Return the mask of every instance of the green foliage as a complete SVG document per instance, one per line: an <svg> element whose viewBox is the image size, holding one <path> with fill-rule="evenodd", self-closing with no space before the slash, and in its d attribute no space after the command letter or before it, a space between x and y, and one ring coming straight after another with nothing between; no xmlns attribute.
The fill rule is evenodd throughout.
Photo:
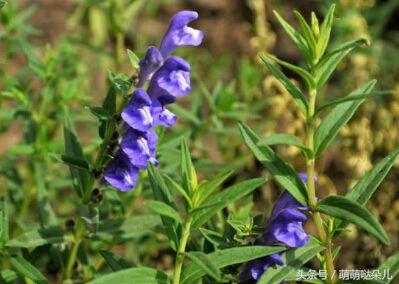
<svg viewBox="0 0 399 284"><path fill-rule="evenodd" d="M306 189L304 184L298 177L296 173L291 166L290 166L268 146L264 144L259 145L261 138L256 135L248 126L244 124L240 124L239 126L245 142L251 150L255 156L270 172L279 184L284 188L289 191L295 199L302 204L307 204L307 200Z"/></svg>
<svg viewBox="0 0 399 284"><path fill-rule="evenodd" d="M321 252L324 248L318 242L312 239L308 244L302 247L294 249L290 249L285 252L282 256L285 262L285 266L280 266L272 267L265 272L262 276L257 283L279 283L287 278L291 273L295 271L295 272L310 260L317 254Z"/></svg>
<svg viewBox="0 0 399 284"><path fill-rule="evenodd" d="M330 196L318 202L316 209L318 211L339 219L353 223L373 235L382 242L387 245L391 244L390 243L389 239L383 228L379 223L367 209L361 205L347 198L340 196Z"/></svg>
<svg viewBox="0 0 399 284"><path fill-rule="evenodd" d="M157 284L164 284L169 283L167 275L158 270L150 268L144 267L138 268L132 268L120 270L97 278L89 282L90 284L113 283L127 284L130 283Z"/></svg>

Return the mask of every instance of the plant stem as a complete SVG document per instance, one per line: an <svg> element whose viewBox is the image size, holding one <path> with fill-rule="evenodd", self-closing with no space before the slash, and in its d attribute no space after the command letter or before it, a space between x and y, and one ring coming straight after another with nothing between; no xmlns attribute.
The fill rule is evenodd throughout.
<svg viewBox="0 0 399 284"><path fill-rule="evenodd" d="M83 223L82 225L80 221L77 222L77 227L73 244L69 255L65 272L65 279L71 279L74 265L75 264L80 243L81 243L84 232L84 225Z"/></svg>
<svg viewBox="0 0 399 284"><path fill-rule="evenodd" d="M325 246L325 261L326 263L328 283L334 283L334 277L335 271L332 254L331 243L329 243L329 238L323 226L322 219L320 213L315 212L316 202L315 183L314 179L315 175L315 160L314 156L310 157L307 157L307 177L308 175L307 189L309 205L313 213L313 218L318 236L321 241ZM314 121L313 117L315 110L317 92L315 89L311 89L309 93L309 107L307 116L306 139L306 145L309 149L314 150L314 139L313 139L315 130Z"/></svg>
<svg viewBox="0 0 399 284"><path fill-rule="evenodd" d="M188 240L190 234L191 224L191 218L192 217L188 216L186 221L183 225L183 227L180 240L179 245L177 252L176 257L174 272L173 284L178 284L180 283L180 279L181 271L184 259L184 254Z"/></svg>

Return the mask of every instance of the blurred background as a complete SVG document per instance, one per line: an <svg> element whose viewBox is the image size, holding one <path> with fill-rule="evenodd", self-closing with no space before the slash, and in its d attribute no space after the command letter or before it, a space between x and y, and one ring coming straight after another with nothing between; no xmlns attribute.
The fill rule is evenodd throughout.
<svg viewBox="0 0 399 284"><path fill-rule="evenodd" d="M62 128L57 117L60 102L67 104L73 112L85 153L90 156L98 147L97 121L84 106L101 104L107 89L107 71L131 75L132 71L126 52L127 47L142 58L148 45L159 45L170 18L177 10L188 9L198 11L201 18L192 25L204 31L205 39L201 48L180 48L177 53L184 56L192 66L193 91L176 105L172 110L179 115L178 126L165 132L158 154L163 172L173 174L178 165L170 162L178 156L178 136L185 135L190 138L190 147L198 171L205 178L229 168L236 170L229 183L252 177L267 176L265 170L253 158L240 137L236 123L240 120L248 123L264 136L274 132L284 132L304 137L303 119L292 98L257 59L257 52L269 52L291 63L303 64L302 56L278 24L271 11L276 10L295 26L293 10L299 10L308 20L313 10L321 19L332 1L210 0L10 0L0 13L0 90L5 92L1 97L0 122L1 188L10 191L14 199L29 210L29 205L23 205L20 188L26 174L19 166L27 162L27 150L19 146L27 133L23 120L24 112L7 99L7 94L22 92L35 102L51 93L51 100L42 110L48 114L46 122L53 129L45 142L50 152L62 152ZM395 90L395 95L367 101L341 133L338 140L318 163L318 195L322 197L336 192L343 194L379 160L399 147L399 0L339 0L331 43L332 48L345 40L361 37L367 38L371 45L353 51L339 66L329 85L320 94L320 102L344 96L361 84L373 78L378 79L377 90ZM399 249L399 163L396 164L367 206L383 224L393 244L387 248L354 227L337 240L342 247L337 268L372 268ZM52 204L60 216L69 216L73 199L66 169L63 165L56 165L46 173L49 184L49 193L58 204ZM266 219L270 212L271 205L281 190L272 182L260 190L240 208L230 209L238 216L262 214ZM146 252L147 261L170 270L171 256L156 249L149 243ZM304 170L304 161L296 147L275 147L299 172ZM146 198L146 180L140 193L126 193L126 201L135 196L133 212L142 212L142 199ZM295 74L287 72L288 77L296 79Z"/></svg>

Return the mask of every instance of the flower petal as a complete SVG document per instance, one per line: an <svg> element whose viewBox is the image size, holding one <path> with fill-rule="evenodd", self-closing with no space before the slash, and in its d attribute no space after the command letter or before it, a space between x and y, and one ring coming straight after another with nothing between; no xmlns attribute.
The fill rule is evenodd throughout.
<svg viewBox="0 0 399 284"><path fill-rule="evenodd" d="M122 119L132 128L143 132L149 130L153 126L154 122L151 112L151 104L152 104L151 100L145 91L141 89L137 89L133 94L131 99L127 107L123 111L121 115Z"/></svg>
<svg viewBox="0 0 399 284"><path fill-rule="evenodd" d="M155 164L159 163L155 160L155 148L157 141L157 135L152 129L147 132L140 132L133 129L129 129L124 136L121 142L121 149L126 155L134 166L138 168L143 169L147 168L148 160Z"/></svg>
<svg viewBox="0 0 399 284"><path fill-rule="evenodd" d="M139 78L139 82L137 83L136 87L141 88L145 83L150 75L163 64L163 60L164 60L160 52L156 47L152 46L151 45L148 49L144 59L139 62L140 70Z"/></svg>
<svg viewBox="0 0 399 284"><path fill-rule="evenodd" d="M163 57L166 58L179 46L196 46L200 45L203 39L203 32L192 28L187 26L190 22L196 20L198 17L198 13L194 11L181 11L175 15L172 19L168 29L164 36L160 47L160 51Z"/></svg>
<svg viewBox="0 0 399 284"><path fill-rule="evenodd" d="M190 66L186 61L181 58L177 57L171 57L166 60L164 64L152 77L148 91L148 93L153 100L156 99L163 105L175 102L177 96L183 96L190 92L191 88L190 78L189 71L191 70Z"/></svg>
<svg viewBox="0 0 399 284"><path fill-rule="evenodd" d="M105 170L104 178L108 183L122 191L126 191L130 190L135 187L138 176L138 168L134 167L130 162L128 158L120 151L117 156L111 161L110 161Z"/></svg>

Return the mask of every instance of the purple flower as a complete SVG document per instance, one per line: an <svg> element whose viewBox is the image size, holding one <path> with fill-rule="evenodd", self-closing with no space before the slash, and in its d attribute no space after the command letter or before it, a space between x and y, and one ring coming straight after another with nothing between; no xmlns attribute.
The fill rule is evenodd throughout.
<svg viewBox="0 0 399 284"><path fill-rule="evenodd" d="M171 127L174 125L177 118L176 115L167 109L157 100L154 100L152 107L152 111L154 119L154 125L161 125L167 127Z"/></svg>
<svg viewBox="0 0 399 284"><path fill-rule="evenodd" d="M201 44L203 37L202 31L198 30L192 28L187 26L190 22L196 20L198 17L198 13L193 11L181 11L176 14L172 19L168 29L164 36L160 47L160 51L163 57L163 58L167 58L177 47L182 46L197 46Z"/></svg>
<svg viewBox="0 0 399 284"><path fill-rule="evenodd" d="M189 93L191 89L190 77L189 72L191 70L190 66L186 61L181 58L177 57L169 57L165 62L163 66L159 69L156 72L151 79L149 88L148 93L152 99L156 99L163 105L173 103L176 101L176 96L183 96Z"/></svg>
<svg viewBox="0 0 399 284"><path fill-rule="evenodd" d="M301 247L307 244L310 238L310 236L303 230L303 224L307 219L306 215L300 212L299 210L309 210L308 208L300 204L288 191L284 191L276 201L264 233L255 241L255 245L263 245L267 246L279 244L283 244L289 247ZM272 265L283 265L284 261L279 254L274 254L262 258L251 261L246 264L243 272L240 277L241 280L248 280L252 278L256 280ZM307 179L307 175L300 174L299 176L305 183Z"/></svg>
<svg viewBox="0 0 399 284"><path fill-rule="evenodd" d="M122 112L121 116L126 123L132 128L143 132L148 130L154 125L154 120L151 111L152 102L150 98L146 92L140 89L135 90L129 103L127 107Z"/></svg>
<svg viewBox="0 0 399 284"><path fill-rule="evenodd" d="M144 132L137 131L133 129L129 129L126 133L122 139L121 144L121 148L124 153L129 159L131 164L136 167L142 169L148 168L147 167L148 160L149 161L154 164L158 163L155 157L155 149L158 138L155 132L151 130Z"/></svg>
<svg viewBox="0 0 399 284"><path fill-rule="evenodd" d="M115 158L108 164L104 174L104 178L108 183L122 191L127 191L135 187L138 176L138 168L132 165L129 160L123 152L119 152Z"/></svg>
<svg viewBox="0 0 399 284"><path fill-rule="evenodd" d="M123 191L131 189L135 186L139 170L147 168L148 162L158 165L155 155L155 150L158 138L152 127L160 125L167 127L173 126L176 120L176 116L164 106L176 101L176 97L187 95L191 91L190 74L190 66L183 58L169 56L177 47L190 45L197 46L202 42L203 32L186 26L192 21L198 18L198 13L191 11L183 11L176 14L171 21L170 25L163 39L159 50L153 46L149 47L144 58L139 63L140 68L139 81L130 101L121 114L124 123L120 127L120 131L124 132L120 145L120 151L116 157L108 163L105 172L105 180L113 186ZM152 74L148 90L141 89Z"/></svg>
<svg viewBox="0 0 399 284"><path fill-rule="evenodd" d="M144 59L139 62L140 69L139 80L138 85L137 83L136 87L141 88L145 83L150 75L161 66L162 66L164 60L160 52L156 47L152 46L151 45L148 49Z"/></svg>

